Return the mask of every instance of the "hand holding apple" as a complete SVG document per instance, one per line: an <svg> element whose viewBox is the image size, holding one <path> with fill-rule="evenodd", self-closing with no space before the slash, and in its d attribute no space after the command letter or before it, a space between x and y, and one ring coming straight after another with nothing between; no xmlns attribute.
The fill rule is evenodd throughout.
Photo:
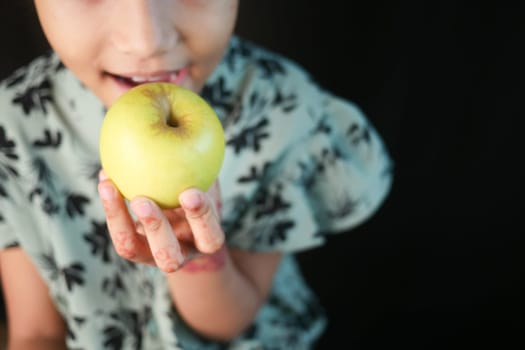
<svg viewBox="0 0 525 350"><path fill-rule="evenodd" d="M133 198L129 204L136 218L131 217L129 209L124 199L110 180L102 170L99 174L98 189L106 216L108 231L117 254L125 259L138 263L156 266L161 270L167 273L172 273L184 267L189 271L213 271L221 268L226 263L225 236L221 226L220 213L220 191L217 181L206 193L194 188L186 190L180 195L181 207L163 210L148 198L140 196Z"/></svg>
<svg viewBox="0 0 525 350"><path fill-rule="evenodd" d="M163 208L173 208L179 205L179 194L189 188L196 188L205 191L213 184L220 170L223 161L225 144L222 126L214 111L205 100L191 91L170 83L149 83L134 87L117 99L107 112L100 133L100 155L102 167L107 175L127 200L141 195L150 198Z"/></svg>

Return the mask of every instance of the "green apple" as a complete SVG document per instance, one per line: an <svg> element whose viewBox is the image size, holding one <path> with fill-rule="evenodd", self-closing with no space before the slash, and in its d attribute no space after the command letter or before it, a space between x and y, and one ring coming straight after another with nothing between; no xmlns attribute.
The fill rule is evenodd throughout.
<svg viewBox="0 0 525 350"><path fill-rule="evenodd" d="M129 90L117 99L107 112L100 131L100 157L103 169L125 198L131 199L137 196L145 196L153 200L162 208L173 208L179 205L178 194L189 188L197 188L205 191L212 185L219 173L224 157L225 142L223 128L216 114L206 101L194 92L171 83L156 82L139 85Z"/></svg>

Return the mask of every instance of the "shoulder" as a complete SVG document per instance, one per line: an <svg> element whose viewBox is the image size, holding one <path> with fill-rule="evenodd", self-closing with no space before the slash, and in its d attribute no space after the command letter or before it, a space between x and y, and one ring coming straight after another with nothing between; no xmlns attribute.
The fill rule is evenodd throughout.
<svg viewBox="0 0 525 350"><path fill-rule="evenodd" d="M29 162L28 157L32 152L28 141L34 139L36 134L44 127L48 121L47 115L52 103L53 86L56 73L62 67L57 57L52 53L35 59L27 65L18 69L8 77L0 83L0 112L2 116L0 123L0 174L2 180L6 180L9 174L18 177L23 173L22 166Z"/></svg>
<svg viewBox="0 0 525 350"><path fill-rule="evenodd" d="M26 65L20 67L14 71L6 78L0 82L0 86L2 90L15 88L16 86L30 83L39 82L54 75L57 72L65 68L64 67L57 55L52 51L50 51L45 54L36 57Z"/></svg>
<svg viewBox="0 0 525 350"><path fill-rule="evenodd" d="M302 66L278 53L269 50L247 40L234 36L223 59L203 90L203 95L225 119L229 113L244 112L253 108L266 111L282 107L288 111L292 111L294 105L303 100L311 100L312 96L319 93L317 84ZM241 113L245 116L249 115L253 117L254 113ZM231 120L224 120L227 127Z"/></svg>
<svg viewBox="0 0 525 350"><path fill-rule="evenodd" d="M237 36L233 36L230 42L223 61L222 68L227 68L230 73L237 74L247 73L254 74L256 78L272 81L274 79L282 79L286 77L293 78L301 77L308 80L309 76L305 69L296 62L274 51L272 51L253 42Z"/></svg>
<svg viewBox="0 0 525 350"><path fill-rule="evenodd" d="M233 37L223 61L204 89L204 97L208 99L220 116L224 126L229 146L233 147L236 154L241 154L250 149L256 152L263 147L262 137L271 147L264 148L279 153L305 139L313 140L318 136L325 138L338 139L337 135L344 130L349 132L363 125L368 125L368 121L361 109L350 100L335 95L318 84L316 80L299 64L279 54L237 37ZM248 147L248 141L258 141Z"/></svg>
<svg viewBox="0 0 525 350"><path fill-rule="evenodd" d="M64 67L58 58L54 53L50 53L36 58L27 65L18 69L0 83L0 106L3 111L8 110L14 113L18 111L22 114L27 115L42 110L51 99L54 82L57 78L56 73L64 69Z"/></svg>
<svg viewBox="0 0 525 350"><path fill-rule="evenodd" d="M37 139L46 138L52 134L69 134L79 131L89 131L96 130L101 117L105 111L102 104L76 77L71 71L64 66L60 59L54 52L50 51L49 53L36 58L28 64L18 69L0 83L0 111L2 115L0 122L0 133L8 134L20 140L19 148L32 142L38 142Z"/></svg>
<svg viewBox="0 0 525 350"><path fill-rule="evenodd" d="M257 153L266 143L272 147L264 147L265 151L273 151L279 153L303 138L309 137L316 127L323 115L328 100L332 99L331 95L319 86L315 80L301 65L281 55L238 37L233 37L223 60L204 88L203 95L215 109L223 124L229 144L236 154L247 153L250 148ZM249 140L256 140L252 145L246 145ZM263 137L266 142L262 142Z"/></svg>
<svg viewBox="0 0 525 350"><path fill-rule="evenodd" d="M50 53L36 59L16 71L0 83L0 112L2 116L0 120L0 193L7 197L9 191L9 197L20 197L24 204L28 195L34 188L34 184L43 179L41 170L73 161L76 157L83 157L84 138L94 138L91 130L97 130L98 114L102 114L102 109L92 103L91 99L86 99L88 89L82 89L80 83L69 70L64 67L56 54ZM73 169L70 164L67 168ZM83 104L77 103L81 100Z"/></svg>
<svg viewBox="0 0 525 350"><path fill-rule="evenodd" d="M1 200L0 205L0 219L2 235L1 239L10 244L11 240L7 241L6 234L12 235L12 228L3 228L7 221L11 221L13 217L12 213L19 209L27 204L24 196L26 183L24 179L31 173L31 156L32 152L27 141L33 138L34 131L42 128L44 118L31 118L36 114L44 115L41 109L47 105L50 93L49 72L53 59L51 55L46 55L35 59L27 65L18 69L0 83L0 112L3 116L0 120L0 196Z"/></svg>
<svg viewBox="0 0 525 350"><path fill-rule="evenodd" d="M0 122L0 132L5 140L6 136L18 138L21 142L31 137L29 135L42 128L49 122L48 116L51 110L57 110L51 107L54 103L54 90L58 76L58 72L64 69L58 57L53 52L36 58L28 64L18 69L0 83L0 111L2 114L2 119Z"/></svg>
<svg viewBox="0 0 525 350"><path fill-rule="evenodd" d="M270 50L255 43L239 37L233 37L231 44L231 48L226 57L229 62L238 62L241 69L248 70L253 74L254 72L258 78L268 81L280 82L297 79L302 80L303 83L312 83L311 77L307 71L297 62L274 51Z"/></svg>

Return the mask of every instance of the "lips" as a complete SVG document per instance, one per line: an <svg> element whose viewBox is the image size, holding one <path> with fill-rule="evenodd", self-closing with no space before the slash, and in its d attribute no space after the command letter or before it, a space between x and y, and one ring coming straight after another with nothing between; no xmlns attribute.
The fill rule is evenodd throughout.
<svg viewBox="0 0 525 350"><path fill-rule="evenodd" d="M180 70L166 71L149 74L141 75L129 74L121 75L110 73L107 74L114 79L120 84L127 88L131 88L142 84L156 82L166 82L175 84L180 85L188 74L190 69L186 67Z"/></svg>

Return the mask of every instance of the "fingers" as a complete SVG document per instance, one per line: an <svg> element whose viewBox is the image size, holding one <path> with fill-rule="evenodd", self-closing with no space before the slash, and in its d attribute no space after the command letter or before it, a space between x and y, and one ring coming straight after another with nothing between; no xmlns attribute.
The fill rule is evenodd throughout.
<svg viewBox="0 0 525 350"><path fill-rule="evenodd" d="M218 186L214 186L207 194L195 189L186 190L180 197L182 208L163 211L152 201L144 197L138 197L132 200L130 204L132 210L138 218L139 222L135 223L129 212L124 199L110 180L109 181L101 170L98 188L105 212L109 232L117 253L122 257L131 261L157 265L163 272L173 272L179 269L185 262L197 256L201 253L210 254L217 252L224 246L224 236L216 210L220 205L220 198Z"/></svg>
<svg viewBox="0 0 525 350"><path fill-rule="evenodd" d="M136 197L131 202L131 208L138 218L144 231L152 255L157 266L165 272L175 272L184 262L184 257L181 246L173 232L170 222L159 207L152 201L144 197Z"/></svg>
<svg viewBox="0 0 525 350"><path fill-rule="evenodd" d="M106 178L101 171L98 187L98 191L101 198L104 209L107 222L108 230L117 254L126 259L137 262L148 263L152 262L147 244L143 237L135 233L135 224L130 216L124 200L112 182Z"/></svg>
<svg viewBox="0 0 525 350"><path fill-rule="evenodd" d="M195 245L199 251L206 254L210 254L216 252L223 246L225 238L220 223L220 221L213 204L214 199L210 196L196 189L190 189L183 192L179 198L181 205L185 212L187 221L190 226L193 233L194 241Z"/></svg>

